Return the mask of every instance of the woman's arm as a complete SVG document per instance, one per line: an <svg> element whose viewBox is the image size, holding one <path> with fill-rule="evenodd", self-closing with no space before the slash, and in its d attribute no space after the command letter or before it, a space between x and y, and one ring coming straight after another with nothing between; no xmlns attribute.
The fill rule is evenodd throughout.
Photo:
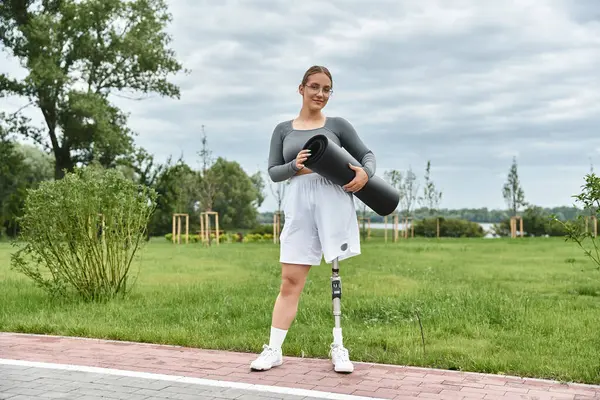
<svg viewBox="0 0 600 400"><path fill-rule="evenodd" d="M336 130L339 135L341 144L352 156L358 160L367 174L370 179L375 175L376 169L376 159L373 153L363 142L352 125L348 121L338 116L335 121L336 123Z"/></svg>
<svg viewBox="0 0 600 400"><path fill-rule="evenodd" d="M273 182L279 182L284 181L292 177L299 170L296 165L295 159L287 163L286 164L283 155L283 129L282 124L278 124L275 128L272 134L270 145L268 164L268 172L270 177Z"/></svg>

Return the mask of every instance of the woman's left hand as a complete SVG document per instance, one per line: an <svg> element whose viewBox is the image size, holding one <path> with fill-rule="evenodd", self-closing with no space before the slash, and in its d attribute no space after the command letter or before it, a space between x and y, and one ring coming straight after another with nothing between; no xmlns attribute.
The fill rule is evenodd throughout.
<svg viewBox="0 0 600 400"><path fill-rule="evenodd" d="M343 186L344 190L354 193L362 189L369 179L367 174L362 167L355 166L349 163L350 168L355 171L355 176L353 180Z"/></svg>

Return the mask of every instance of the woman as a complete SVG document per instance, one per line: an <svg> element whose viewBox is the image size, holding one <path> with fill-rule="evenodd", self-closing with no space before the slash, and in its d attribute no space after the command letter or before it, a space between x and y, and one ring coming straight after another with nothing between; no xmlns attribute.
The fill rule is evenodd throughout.
<svg viewBox="0 0 600 400"><path fill-rule="evenodd" d="M253 370L266 370L282 364L282 346L288 330L296 315L300 296L311 266L320 265L323 255L327 264L337 258L341 260L360 254L360 240L356 213L352 193L360 190L375 173L376 164L374 155L363 143L352 126L344 119L337 117L325 117L322 112L332 94L332 76L326 67L314 66L307 70L298 89L304 103L297 118L277 124L271 137L268 169L270 177L275 183L290 179L283 207L285 222L280 238L280 261L282 268L282 281L273 311L269 345L264 345L261 355L250 364ZM324 134L332 141L343 147L361 163L362 168L349 165L355 172L355 178L343 187L335 184L306 168L303 163L310 157L309 152L301 149L307 140L316 134ZM353 366L343 345L341 329L334 328L330 354L336 372L353 372Z"/></svg>

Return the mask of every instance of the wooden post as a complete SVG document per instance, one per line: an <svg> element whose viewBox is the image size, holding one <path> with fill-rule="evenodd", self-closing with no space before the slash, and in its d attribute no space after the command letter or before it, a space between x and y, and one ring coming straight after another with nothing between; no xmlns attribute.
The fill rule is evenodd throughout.
<svg viewBox="0 0 600 400"><path fill-rule="evenodd" d="M219 216L218 212L212 211L208 211L200 213L200 240L207 245L210 245L210 236L211 232L210 225L210 215L213 215L215 219L215 233L216 231L215 237L217 245L221 244L220 243L219 232Z"/></svg>
<svg viewBox="0 0 600 400"><path fill-rule="evenodd" d="M370 217L365 217L359 216L357 222L359 226L359 230L361 229L361 225L363 221L366 221L368 226L368 229L367 238L370 238L371 236L371 221Z"/></svg>
<svg viewBox="0 0 600 400"><path fill-rule="evenodd" d="M511 238L516 238L517 236L517 220L519 220L519 228L520 236L522 237L524 236L523 227L523 220L521 216L512 216L510 220Z"/></svg>
<svg viewBox="0 0 600 400"><path fill-rule="evenodd" d="M276 245L279 241L279 239L281 232L281 213L280 211L276 211L273 215L273 241Z"/></svg>
<svg viewBox="0 0 600 400"><path fill-rule="evenodd" d="M393 222L394 230L394 242L397 242L399 238L399 216L398 214L394 214Z"/></svg>
<svg viewBox="0 0 600 400"><path fill-rule="evenodd" d="M181 242L182 218L185 217L185 240L187 245L189 242L189 214L185 213L173 213L172 228L172 242L180 244Z"/></svg>
<svg viewBox="0 0 600 400"><path fill-rule="evenodd" d="M439 216L436 220L437 224L437 238L441 237L440 236L440 221Z"/></svg>
<svg viewBox="0 0 600 400"><path fill-rule="evenodd" d="M411 230L411 237L414 238L414 224L412 223L413 219L412 217L404 217L403 222L405 226L404 233L403 235L405 239L408 239L409 237L409 229L408 224L411 223L410 232Z"/></svg>
<svg viewBox="0 0 600 400"><path fill-rule="evenodd" d="M384 242L387 243L387 218L389 217L385 216L384 219Z"/></svg>

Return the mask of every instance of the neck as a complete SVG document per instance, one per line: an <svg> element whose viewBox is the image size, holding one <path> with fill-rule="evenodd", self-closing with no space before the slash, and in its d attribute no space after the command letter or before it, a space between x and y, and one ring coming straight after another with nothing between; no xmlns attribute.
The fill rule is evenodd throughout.
<svg viewBox="0 0 600 400"><path fill-rule="evenodd" d="M315 111L313 111L309 109L303 107L300 111L299 115L299 119L303 121L318 121L322 119L323 117L321 110Z"/></svg>

